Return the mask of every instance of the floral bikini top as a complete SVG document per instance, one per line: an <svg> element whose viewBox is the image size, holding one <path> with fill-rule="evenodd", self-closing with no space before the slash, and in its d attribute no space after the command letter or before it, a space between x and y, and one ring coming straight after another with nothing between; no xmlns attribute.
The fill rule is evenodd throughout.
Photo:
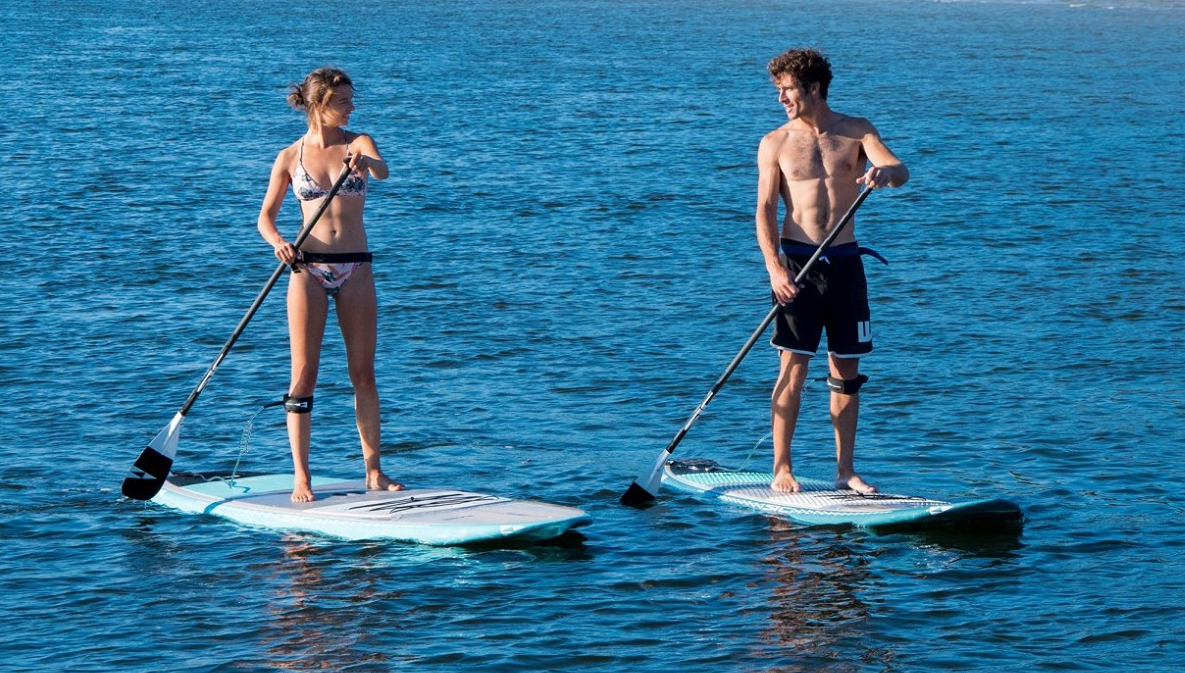
<svg viewBox="0 0 1185 673"><path fill-rule="evenodd" d="M329 193L329 189L322 188L303 166L303 158L304 138L302 137L299 156L292 183L293 191L299 201L309 201L323 198ZM343 196L356 196L365 197L367 189L367 182L364 176L357 171L353 171L347 178L337 193ZM349 156L349 150L347 145L347 156Z"/></svg>

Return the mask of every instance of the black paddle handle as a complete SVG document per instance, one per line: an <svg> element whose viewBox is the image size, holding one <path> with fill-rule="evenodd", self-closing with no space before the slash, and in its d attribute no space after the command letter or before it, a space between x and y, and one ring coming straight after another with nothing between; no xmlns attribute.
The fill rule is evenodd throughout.
<svg viewBox="0 0 1185 673"><path fill-rule="evenodd" d="M665 449L666 454L673 453L675 447L679 444L706 407L725 384L781 309L781 306L775 303L756 330L752 334L705 397ZM825 253L842 230L850 221L859 207L872 192L872 188L866 188L859 195L839 222L825 238L792 281L797 287L803 281L810 270Z"/></svg>
<svg viewBox="0 0 1185 673"><path fill-rule="evenodd" d="M179 413L184 417L196 401L220 365L228 354L277 282L287 266L284 262L281 262L274 271L220 351L217 357L207 370L200 381L187 398ZM352 172L347 164L313 215L307 222L299 233L293 244L294 248L299 249L344 183Z"/></svg>

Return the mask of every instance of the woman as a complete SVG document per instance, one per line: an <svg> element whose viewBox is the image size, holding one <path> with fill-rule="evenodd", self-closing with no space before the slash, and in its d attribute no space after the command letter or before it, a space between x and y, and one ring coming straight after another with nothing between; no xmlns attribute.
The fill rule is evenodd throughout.
<svg viewBox="0 0 1185 673"><path fill-rule="evenodd" d="M389 170L370 136L345 130L353 105L353 83L344 71L325 67L311 72L302 83L291 86L288 104L307 113L308 131L276 156L257 226L279 260L295 267L288 284L287 305L291 350L291 382L284 403L295 474L292 500L300 503L314 500L309 471L310 415L330 297L336 301L338 322L345 343L350 381L354 387L356 420L362 446L368 489L399 490L404 487L388 478L380 469L380 410L374 370L377 335L377 304L363 217L368 178L385 179ZM287 189L291 186L306 218L317 209L347 163L352 171L298 251L278 232L276 220Z"/></svg>

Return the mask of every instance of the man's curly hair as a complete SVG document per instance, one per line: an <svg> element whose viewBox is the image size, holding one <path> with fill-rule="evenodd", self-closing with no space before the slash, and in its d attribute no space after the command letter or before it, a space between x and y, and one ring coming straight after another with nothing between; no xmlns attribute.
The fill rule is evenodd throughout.
<svg viewBox="0 0 1185 673"><path fill-rule="evenodd" d="M824 55L816 50L807 48L805 49L791 49L771 59L768 65L768 69L771 79L776 82L778 78L784 75L789 75L797 82L806 88L815 83L819 84L821 97L826 101L830 82L833 79L829 61Z"/></svg>

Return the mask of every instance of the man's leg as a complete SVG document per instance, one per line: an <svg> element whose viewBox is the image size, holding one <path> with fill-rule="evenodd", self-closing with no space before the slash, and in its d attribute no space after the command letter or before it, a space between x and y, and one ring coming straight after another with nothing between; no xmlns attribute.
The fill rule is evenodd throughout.
<svg viewBox="0 0 1185 673"><path fill-rule="evenodd" d="M868 484L854 471L854 450L858 421L859 404L858 389L861 382L859 378L859 358L838 358L831 354L829 361L831 381L830 412L835 434L837 465L836 487L842 489L849 488L861 493L874 493L876 488ZM836 385L845 390L836 390Z"/></svg>
<svg viewBox="0 0 1185 673"><path fill-rule="evenodd" d="M808 370L810 355L780 350L780 372L772 394L771 409L771 420L774 451L773 469L774 477L770 487L775 491L790 492L800 492L800 486L793 476L791 447L801 402L801 394Z"/></svg>

